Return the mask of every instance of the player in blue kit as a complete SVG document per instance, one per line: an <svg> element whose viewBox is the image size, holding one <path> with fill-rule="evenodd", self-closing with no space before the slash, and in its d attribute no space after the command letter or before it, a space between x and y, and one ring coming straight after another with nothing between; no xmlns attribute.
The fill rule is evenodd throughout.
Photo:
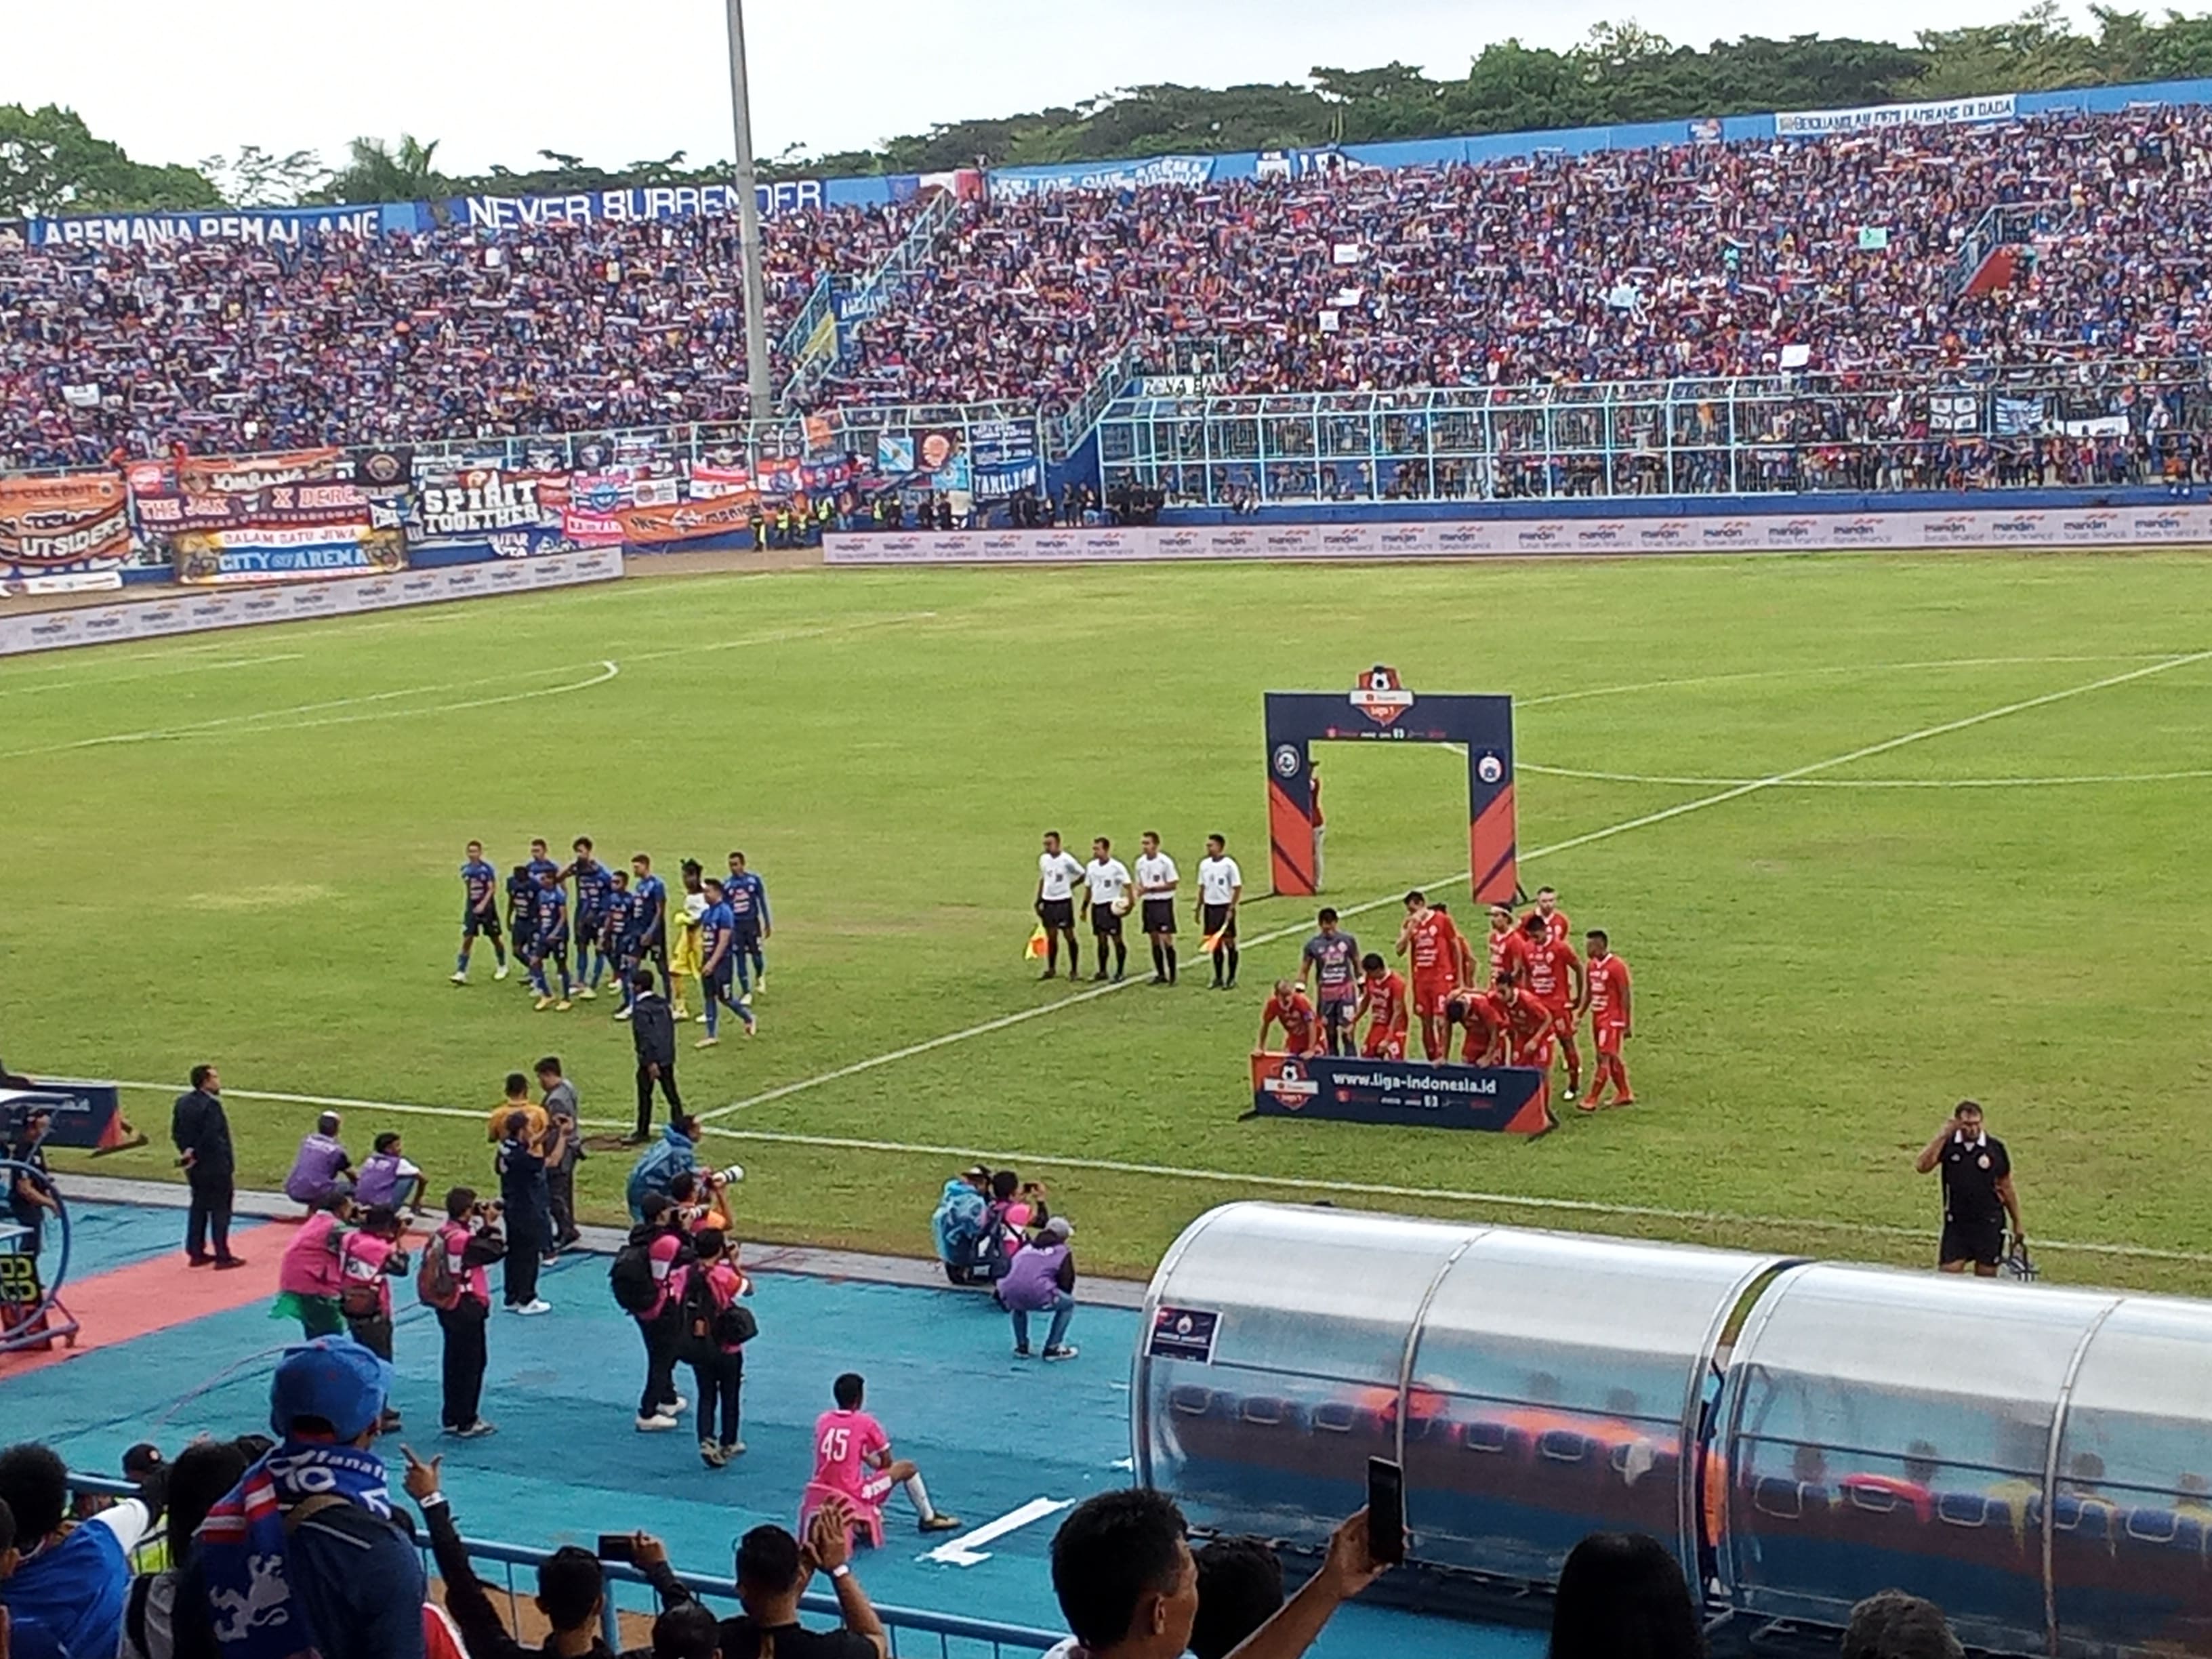
<svg viewBox="0 0 2212 1659"><path fill-rule="evenodd" d="M574 879L575 891L574 915L577 995L580 1000L595 1000L597 982L610 965L601 947L606 897L612 890L611 872L594 858L592 841L587 836L579 836L573 844L574 860L561 874L562 879Z"/></svg>
<svg viewBox="0 0 2212 1659"><path fill-rule="evenodd" d="M535 972L534 957L537 930L537 913L540 884L526 864L514 866L505 882L508 933L514 944L515 957L526 969L526 980Z"/></svg>
<svg viewBox="0 0 2212 1659"><path fill-rule="evenodd" d="M466 844L465 860L459 872L465 888L465 905L460 945L452 981L455 985L465 985L473 940L481 933L490 940L496 959L495 980L506 979L509 966L502 937L498 905L498 878L496 869L483 859L482 842L472 841Z"/></svg>
<svg viewBox="0 0 2212 1659"><path fill-rule="evenodd" d="M559 872L561 867L549 857L548 843L542 838L535 838L530 842L531 856L526 866L534 880L548 872Z"/></svg>
<svg viewBox="0 0 2212 1659"><path fill-rule="evenodd" d="M772 933L772 923L764 884L759 876L748 869L744 854L733 850L728 856L729 874L724 883L725 897L734 919L737 934L733 949L737 957L736 972L738 986L749 994L765 990L765 973L762 942Z"/></svg>
<svg viewBox="0 0 2212 1659"><path fill-rule="evenodd" d="M629 872L623 870L610 871L610 884L602 916L602 931L599 941L602 965L613 968L618 990L626 1007L631 996L630 977L636 965L636 901L629 888Z"/></svg>
<svg viewBox="0 0 2212 1659"><path fill-rule="evenodd" d="M541 874L536 908L536 927L531 963L532 984L538 995L535 1006L540 1012L550 1007L568 1010L572 987L569 971L569 926L566 894L558 878L557 869L549 868ZM560 985L559 999L553 997L544 969L549 957L557 968Z"/></svg>
<svg viewBox="0 0 2212 1659"><path fill-rule="evenodd" d="M702 884L708 905L700 920L701 978L708 1034L696 1046L702 1048L718 1045L718 1010L725 1005L739 1017L748 1037L754 1036L757 1022L747 1000L742 997L733 1000L730 994L736 960L737 927L723 882L708 877Z"/></svg>
<svg viewBox="0 0 2212 1659"><path fill-rule="evenodd" d="M667 894L664 882L653 873L650 855L641 853L633 855L630 890L636 905L635 932L638 963L651 962L659 969L665 991L672 990L667 954ZM626 987L623 1007L617 1012L617 1019L629 1018L631 994Z"/></svg>

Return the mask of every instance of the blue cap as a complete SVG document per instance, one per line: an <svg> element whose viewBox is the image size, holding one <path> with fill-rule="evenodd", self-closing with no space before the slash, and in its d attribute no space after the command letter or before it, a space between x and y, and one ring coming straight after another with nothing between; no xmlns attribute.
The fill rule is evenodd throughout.
<svg viewBox="0 0 2212 1659"><path fill-rule="evenodd" d="M313 1417L328 1422L340 1441L352 1441L380 1419L392 1382L392 1367L363 1345L347 1337L332 1336L287 1349L273 1376L270 1395L272 1431L280 1437L289 1437L297 1419Z"/></svg>

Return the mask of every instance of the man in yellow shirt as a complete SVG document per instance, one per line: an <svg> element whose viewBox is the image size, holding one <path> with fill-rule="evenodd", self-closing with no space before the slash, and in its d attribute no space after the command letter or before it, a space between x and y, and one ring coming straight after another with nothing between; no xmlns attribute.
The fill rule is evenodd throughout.
<svg viewBox="0 0 2212 1659"><path fill-rule="evenodd" d="M489 1113L487 1142L496 1145L507 1138L507 1126L509 1116L518 1111L524 1113L530 1121L525 1139L532 1146L543 1144L549 1120L544 1108L531 1098L529 1079L521 1073L508 1073L505 1081L506 1098Z"/></svg>

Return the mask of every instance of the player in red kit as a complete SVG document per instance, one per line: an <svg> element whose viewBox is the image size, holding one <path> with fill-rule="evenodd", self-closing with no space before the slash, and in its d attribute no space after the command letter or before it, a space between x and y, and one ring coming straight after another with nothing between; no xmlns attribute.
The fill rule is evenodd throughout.
<svg viewBox="0 0 2212 1659"><path fill-rule="evenodd" d="M1585 994L1592 1024L1595 1054L1592 1087L1579 1109L1596 1110L1609 1080L1617 1092L1613 1106L1630 1106L1635 1102L1622 1057L1622 1045L1631 1033L1631 973L1624 959L1610 952L1608 937L1602 930L1591 930L1586 937L1587 957Z"/></svg>
<svg viewBox="0 0 2212 1659"><path fill-rule="evenodd" d="M1549 1073L1559 1023L1547 1005L1523 990L1516 979L1510 976L1499 982L1491 994L1504 1016L1511 1065L1534 1067Z"/></svg>
<svg viewBox="0 0 2212 1659"><path fill-rule="evenodd" d="M1489 971L1488 982L1493 988L1503 977L1524 974L1527 945L1510 905L1493 903L1489 911L1489 930L1486 939Z"/></svg>
<svg viewBox="0 0 2212 1659"><path fill-rule="evenodd" d="M1541 1003L1553 1015L1558 1039L1569 1072L1565 1098L1574 1100L1580 1089L1581 1056L1574 1037L1577 1012L1586 999L1583 963L1563 936L1553 939L1542 913L1532 912L1523 921L1522 929L1526 968L1524 989L1528 997Z"/></svg>
<svg viewBox="0 0 2212 1659"><path fill-rule="evenodd" d="M1270 1000L1264 1007L1255 1053L1265 1053L1271 1028L1279 1023L1285 1036L1284 1053L1302 1058L1322 1053L1322 1046L1319 1024L1313 1006L1293 980L1278 979Z"/></svg>
<svg viewBox="0 0 2212 1659"><path fill-rule="evenodd" d="M1504 1007L1497 998L1470 985L1455 989L1448 1006L1449 1016L1462 1025L1464 1033L1461 1055L1462 1062L1470 1066L1496 1066L1506 1063L1509 1041L1508 1024Z"/></svg>
<svg viewBox="0 0 2212 1659"><path fill-rule="evenodd" d="M1408 994L1405 978L1389 969L1382 957L1371 951L1364 957L1358 1007L1354 1018L1365 1017L1369 1021L1360 1053L1363 1058L1403 1060L1408 1030Z"/></svg>
<svg viewBox="0 0 2212 1659"><path fill-rule="evenodd" d="M1449 1029L1444 1006L1457 979L1463 946L1453 922L1442 909L1431 907L1423 893L1415 890L1406 896L1407 917L1395 947L1400 956L1411 955L1413 1011L1422 1024L1425 1054L1431 1062L1442 1060L1449 1050Z"/></svg>
<svg viewBox="0 0 2212 1659"><path fill-rule="evenodd" d="M1544 920L1547 939L1555 943L1565 941L1571 938L1571 927L1567 915L1558 908L1558 896L1555 888L1547 886L1539 889L1535 896L1535 913Z"/></svg>

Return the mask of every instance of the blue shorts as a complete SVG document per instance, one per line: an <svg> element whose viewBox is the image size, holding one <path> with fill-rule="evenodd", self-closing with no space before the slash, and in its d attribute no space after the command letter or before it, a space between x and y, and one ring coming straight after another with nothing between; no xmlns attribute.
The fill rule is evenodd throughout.
<svg viewBox="0 0 2212 1659"><path fill-rule="evenodd" d="M739 923L733 932L732 952L757 951L761 941L761 933L757 927L748 927Z"/></svg>
<svg viewBox="0 0 2212 1659"><path fill-rule="evenodd" d="M604 928L604 915L596 911L580 911L575 921L576 937L581 941L597 942Z"/></svg>
<svg viewBox="0 0 2212 1659"><path fill-rule="evenodd" d="M472 908L465 908L462 927L465 937L472 939L481 934L495 939L501 937L503 929L497 911L479 912Z"/></svg>

